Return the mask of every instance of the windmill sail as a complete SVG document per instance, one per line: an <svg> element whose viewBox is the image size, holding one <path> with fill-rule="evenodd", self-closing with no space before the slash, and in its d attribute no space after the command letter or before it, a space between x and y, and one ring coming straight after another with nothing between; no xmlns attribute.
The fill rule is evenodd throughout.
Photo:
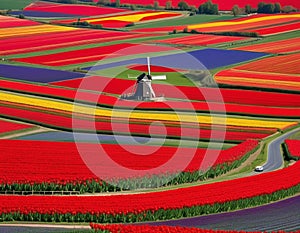
<svg viewBox="0 0 300 233"><path fill-rule="evenodd" d="M148 87L150 91L153 98L157 97L156 96L154 91L152 87L150 82L146 82L146 84Z"/></svg>

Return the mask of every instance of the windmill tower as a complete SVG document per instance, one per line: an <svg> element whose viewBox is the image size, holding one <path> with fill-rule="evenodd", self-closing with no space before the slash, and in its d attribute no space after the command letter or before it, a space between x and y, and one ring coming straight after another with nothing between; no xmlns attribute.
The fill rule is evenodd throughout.
<svg viewBox="0 0 300 233"><path fill-rule="evenodd" d="M163 96L157 97L153 89L151 84L152 80L166 80L166 75L153 76L151 75L150 64L150 59L148 56L147 58L148 74L143 73L137 77L137 81L135 85L133 93L126 94L121 96L121 99L135 100L144 101L163 101L164 97Z"/></svg>

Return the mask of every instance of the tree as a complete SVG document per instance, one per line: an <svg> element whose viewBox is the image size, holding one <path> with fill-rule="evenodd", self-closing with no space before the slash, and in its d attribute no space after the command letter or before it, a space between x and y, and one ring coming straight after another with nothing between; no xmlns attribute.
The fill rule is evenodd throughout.
<svg viewBox="0 0 300 233"><path fill-rule="evenodd" d="M218 14L218 6L217 4L213 4L211 0L208 0L208 1L200 5L198 9L199 9L199 13L202 14Z"/></svg>
<svg viewBox="0 0 300 233"><path fill-rule="evenodd" d="M189 9L189 5L183 0L181 0L178 4L178 8L181 10L188 10Z"/></svg>
<svg viewBox="0 0 300 233"><path fill-rule="evenodd" d="M165 9L168 10L172 9L172 1L167 1L166 4Z"/></svg>
<svg viewBox="0 0 300 233"><path fill-rule="evenodd" d="M265 5L265 3L263 2L259 2L258 5L257 9L257 13L263 13L263 9Z"/></svg>
<svg viewBox="0 0 300 233"><path fill-rule="evenodd" d="M121 6L120 0L116 0L115 3L115 7L120 7L120 4Z"/></svg>
<svg viewBox="0 0 300 233"><path fill-rule="evenodd" d="M259 2L261 3L258 3L258 7L257 12L260 13L267 13L271 14L274 13L275 7L273 3L269 3L267 4L263 2Z"/></svg>
<svg viewBox="0 0 300 233"><path fill-rule="evenodd" d="M232 12L234 16L236 16L240 14L241 12L241 11L238 5L234 5L232 8Z"/></svg>
<svg viewBox="0 0 300 233"><path fill-rule="evenodd" d="M264 13L270 13L270 14L274 13L274 11L275 7L273 3L267 3L269 4L265 4L264 9Z"/></svg>
<svg viewBox="0 0 300 233"><path fill-rule="evenodd" d="M274 8L274 13L280 13L281 11L281 7L280 3L276 2L278 3L275 3Z"/></svg>
<svg viewBox="0 0 300 233"><path fill-rule="evenodd" d="M210 13L212 9L213 4L211 0L209 0L205 3L206 7L206 13L209 14L210 14Z"/></svg>
<svg viewBox="0 0 300 233"><path fill-rule="evenodd" d="M153 9L154 8L156 10L160 9L159 8L159 4L158 1L154 1Z"/></svg>
<svg viewBox="0 0 300 233"><path fill-rule="evenodd" d="M213 15L218 15L219 11L218 10L218 5L217 4L213 4L212 6L211 13Z"/></svg>
<svg viewBox="0 0 300 233"><path fill-rule="evenodd" d="M245 13L248 14L252 13L252 8L250 4L246 4L248 5L245 5Z"/></svg>

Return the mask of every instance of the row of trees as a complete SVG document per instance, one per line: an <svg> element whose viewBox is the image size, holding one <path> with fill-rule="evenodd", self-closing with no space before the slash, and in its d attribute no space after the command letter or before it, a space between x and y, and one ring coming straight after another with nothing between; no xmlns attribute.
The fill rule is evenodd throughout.
<svg viewBox="0 0 300 233"><path fill-rule="evenodd" d="M183 0L181 0L178 4L178 8L179 10L190 11L194 13L204 14L215 15L219 14L219 12L218 5L213 3L211 2L213 1L209 0L206 2L202 4L198 7L198 9L194 6L190 6Z"/></svg>
<svg viewBox="0 0 300 233"><path fill-rule="evenodd" d="M287 6L281 7L280 3L271 3L259 2L257 8L252 8L250 4L247 4L244 8L240 8L238 5L234 5L231 12L235 15L245 14L258 13L268 13L268 14L284 12L285 13L294 12L298 10L292 6ZM202 4L197 8L195 6L191 6L184 0L182 0L178 3L177 8L173 8L171 0L166 2L164 9L169 10L177 10L190 11L194 13L215 15L219 13L218 4L215 4L210 0ZM122 4L121 5L120 0L117 0L113 2L110 0L99 0L97 4L100 5L119 7L121 6L128 7L134 10L138 7L149 8L158 10L164 8L159 5L159 2L156 0L154 1L153 5L149 5L143 6L144 5Z"/></svg>
<svg viewBox="0 0 300 233"><path fill-rule="evenodd" d="M252 8L250 4L247 4L244 8L240 8L237 4L232 7L232 14L234 15L257 13L265 13L270 14L283 12L284 13L296 12L298 10L292 6L287 6L281 7L280 3L271 3L259 2L256 8ZM184 0L182 0L178 3L177 8L173 8L171 0L166 2L164 9L169 10L177 10L190 11L194 13L215 15L219 13L218 5L213 3L212 4L212 0L208 0L208 1L202 4L197 8L195 6L191 6ZM145 5L147 6L142 5L126 4L121 4L120 0L116 0L113 2L110 0L99 0L96 5L100 5L116 7L128 7L134 10L138 7L149 8L158 10L164 8L160 6L157 0L154 1L153 5ZM62 3L78 3L78 0L47 0L50 1ZM86 2L92 2L92 0L79 0Z"/></svg>
<svg viewBox="0 0 300 233"><path fill-rule="evenodd" d="M183 0L181 0L178 4L177 8L173 8L171 0L170 0L166 2L164 9L169 10L174 10L191 11L195 13L206 14L217 14L219 13L217 4L213 4L211 0L209 0L206 2L202 4L197 9L195 6L191 6L186 2ZM125 7L129 7L134 10L138 7L149 8L159 10L157 9L162 9L162 7L160 7L159 2L155 0L153 4L154 5L140 5L126 4L122 4L121 5L120 0L116 0L115 2L111 2L111 0L99 0L96 5L100 5L118 7L122 6Z"/></svg>
<svg viewBox="0 0 300 233"><path fill-rule="evenodd" d="M259 2L257 6L257 8L252 8L250 4L247 4L244 8L240 8L237 4L232 7L232 11L233 15L247 14L256 13L264 13L268 14L281 13L281 12L286 13L295 12L298 10L292 6L287 6L281 7L280 3L271 3Z"/></svg>

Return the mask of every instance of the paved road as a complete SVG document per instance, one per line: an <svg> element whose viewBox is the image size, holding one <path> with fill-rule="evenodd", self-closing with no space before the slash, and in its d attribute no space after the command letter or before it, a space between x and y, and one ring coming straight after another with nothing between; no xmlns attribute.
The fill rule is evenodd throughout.
<svg viewBox="0 0 300 233"><path fill-rule="evenodd" d="M280 149L281 145L284 141L286 139L293 134L299 131L300 131L299 127L295 129L286 133L275 139L271 142L268 145L268 158L267 162L263 165L264 169L264 171L271 171L279 169L283 166L284 161L283 160L283 156Z"/></svg>

